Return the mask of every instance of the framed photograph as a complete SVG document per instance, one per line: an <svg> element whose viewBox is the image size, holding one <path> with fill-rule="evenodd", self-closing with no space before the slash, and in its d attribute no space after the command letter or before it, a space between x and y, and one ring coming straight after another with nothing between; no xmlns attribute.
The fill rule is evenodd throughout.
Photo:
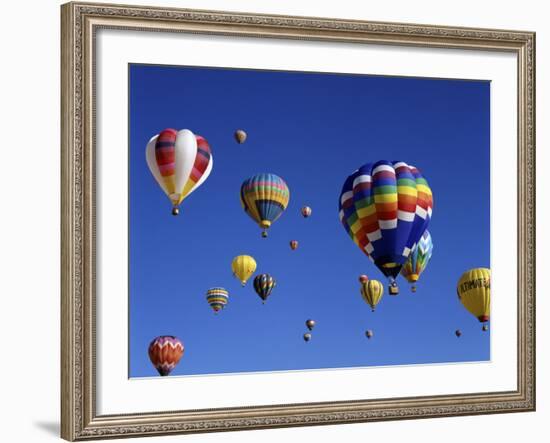
<svg viewBox="0 0 550 443"><path fill-rule="evenodd" d="M535 410L535 34L530 32L81 3L62 5L62 393L62 438L69 440L189 433L527 411Z"/></svg>

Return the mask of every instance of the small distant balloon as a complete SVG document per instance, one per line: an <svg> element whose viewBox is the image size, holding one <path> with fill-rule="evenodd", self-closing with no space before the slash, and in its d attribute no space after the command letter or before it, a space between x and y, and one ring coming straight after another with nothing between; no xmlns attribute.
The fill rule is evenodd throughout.
<svg viewBox="0 0 550 443"><path fill-rule="evenodd" d="M365 274L359 276L359 282L363 284L364 283L365 283L369 280L367 275L363 275Z"/></svg>
<svg viewBox="0 0 550 443"><path fill-rule="evenodd" d="M161 376L168 376L178 363L183 355L184 351L183 343L176 336L157 336L150 344L148 350L149 357L153 365L157 370Z"/></svg>
<svg viewBox="0 0 550 443"><path fill-rule="evenodd" d="M315 327L316 323L314 320L310 319L308 319L305 323L307 328L311 331Z"/></svg>
<svg viewBox="0 0 550 443"><path fill-rule="evenodd" d="M206 294L206 298L208 303L215 313L219 312L220 310L224 309L228 302L229 294L227 290L223 288L219 287L215 287L208 290Z"/></svg>
<svg viewBox="0 0 550 443"><path fill-rule="evenodd" d="M488 325L486 324L484 324L482 328L483 331L488 331L489 329Z"/></svg>
<svg viewBox="0 0 550 443"><path fill-rule="evenodd" d="M455 333L456 337L460 337L462 334L461 330L456 330Z"/></svg>
<svg viewBox="0 0 550 443"><path fill-rule="evenodd" d="M370 340L373 336L374 335L372 330L367 330L365 333L366 337Z"/></svg>
<svg viewBox="0 0 550 443"><path fill-rule="evenodd" d="M290 241L290 247L292 250L296 250L298 247L298 241L294 240Z"/></svg>
<svg viewBox="0 0 550 443"><path fill-rule="evenodd" d="M306 218L310 217L312 213L312 209L308 206L303 206L301 209L301 213L304 218Z"/></svg>
<svg viewBox="0 0 550 443"><path fill-rule="evenodd" d="M237 142L237 143L242 144L246 141L247 137L247 133L243 130L241 129L235 130L234 137Z"/></svg>
<svg viewBox="0 0 550 443"><path fill-rule="evenodd" d="M303 336L303 338L305 342L309 342L311 340L312 336L310 333L305 333Z"/></svg>

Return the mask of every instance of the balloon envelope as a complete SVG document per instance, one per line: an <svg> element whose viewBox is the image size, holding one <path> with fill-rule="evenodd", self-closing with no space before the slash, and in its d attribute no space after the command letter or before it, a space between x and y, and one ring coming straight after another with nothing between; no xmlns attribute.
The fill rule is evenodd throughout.
<svg viewBox="0 0 550 443"><path fill-rule="evenodd" d="M303 336L303 338L305 342L309 342L311 340L312 336L311 334L307 333L306 332Z"/></svg>
<svg viewBox="0 0 550 443"><path fill-rule="evenodd" d="M432 192L427 182L418 169L401 161L391 162L382 160L375 163L365 164L347 178L342 188L339 203L339 217L346 231L359 248L368 256L386 277L393 281L396 277L428 226L432 213Z"/></svg>
<svg viewBox="0 0 550 443"><path fill-rule="evenodd" d="M267 236L266 231L282 214L288 205L290 197L290 192L288 186L282 178L274 174L268 173L262 173L254 176L244 181L241 187L240 195L241 203L245 211L264 231L264 236Z"/></svg>
<svg viewBox="0 0 550 443"><path fill-rule="evenodd" d="M309 206L305 206L301 208L301 213L304 218L308 218L312 214L312 210Z"/></svg>
<svg viewBox="0 0 550 443"><path fill-rule="evenodd" d="M206 298L208 303L211 307L216 313L225 308L228 302L229 294L227 290L221 287L216 287L208 290L206 294Z"/></svg>
<svg viewBox="0 0 550 443"><path fill-rule="evenodd" d="M314 320L310 319L308 319L305 323L307 328L311 331L315 326L316 322Z"/></svg>
<svg viewBox="0 0 550 443"><path fill-rule="evenodd" d="M292 250L296 250L298 246L298 241L294 240L290 241L290 246Z"/></svg>
<svg viewBox="0 0 550 443"><path fill-rule="evenodd" d="M426 268L431 257L432 256L433 246L432 238L427 229L420 239L416 247L410 254L408 259L405 263L401 270L401 274L406 278L409 283L416 283Z"/></svg>
<svg viewBox="0 0 550 443"><path fill-rule="evenodd" d="M175 336L159 336L152 340L149 346L148 353L151 361L161 376L167 376L173 370L180 360L184 352L184 347L182 342Z"/></svg>
<svg viewBox="0 0 550 443"><path fill-rule="evenodd" d="M487 322L490 318L490 287L491 271L487 268L474 268L464 273L459 280L457 286L457 291L458 297L465 308L481 322Z"/></svg>
<svg viewBox="0 0 550 443"><path fill-rule="evenodd" d="M370 279L365 282L361 284L361 295L364 301L369 304L373 312L380 301L383 295L384 287L380 281Z"/></svg>
<svg viewBox="0 0 550 443"><path fill-rule="evenodd" d="M235 131L234 136L236 141L240 144L244 143L246 141L247 137L247 133L243 130L239 129L240 130Z"/></svg>
<svg viewBox="0 0 550 443"><path fill-rule="evenodd" d="M272 292L276 285L276 281L271 275L267 274L260 274L255 277L253 284L256 292L263 302L265 302Z"/></svg>
<svg viewBox="0 0 550 443"><path fill-rule="evenodd" d="M244 286L248 280L253 274L257 268L257 264L255 260L252 256L246 255L239 255L234 258L231 265L232 269L233 275L241 281L242 286Z"/></svg>
<svg viewBox="0 0 550 443"><path fill-rule="evenodd" d="M165 129L150 139L146 148L146 159L149 169L159 185L169 198L174 208L173 214L178 213L177 208L182 201L199 187L209 176L213 166L213 159L208 142L203 137L194 134L188 129L177 131L173 129Z"/></svg>

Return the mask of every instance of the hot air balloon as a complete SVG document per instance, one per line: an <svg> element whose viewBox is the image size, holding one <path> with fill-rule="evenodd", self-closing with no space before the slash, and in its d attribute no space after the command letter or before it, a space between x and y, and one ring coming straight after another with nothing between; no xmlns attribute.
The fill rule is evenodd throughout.
<svg viewBox="0 0 550 443"><path fill-rule="evenodd" d="M373 336L374 335L372 330L367 330L365 333L366 337L370 340Z"/></svg>
<svg viewBox="0 0 550 443"><path fill-rule="evenodd" d="M296 250L298 246L298 242L299 241L294 240L290 241L290 247L292 250Z"/></svg>
<svg viewBox="0 0 550 443"><path fill-rule="evenodd" d="M146 148L146 159L149 169L161 188L167 195L172 203L172 215L178 215L181 202L207 179L212 169L213 159L208 142L203 137L194 134L188 129L177 131L173 129L165 129L150 139Z"/></svg>
<svg viewBox="0 0 550 443"><path fill-rule="evenodd" d="M267 230L282 214L288 205L290 197L290 191L284 180L275 174L263 173L254 176L244 181L241 187L240 195L241 203L245 211L262 229L262 236L267 238Z"/></svg>
<svg viewBox="0 0 550 443"><path fill-rule="evenodd" d="M487 268L474 268L464 273L459 280L457 287L458 298L467 310L478 319L482 324L490 320L490 287L491 271Z"/></svg>
<svg viewBox="0 0 550 443"><path fill-rule="evenodd" d="M149 358L161 376L167 376L173 370L180 360L184 352L184 347L182 342L174 336L157 336L150 344L148 350Z"/></svg>
<svg viewBox="0 0 550 443"><path fill-rule="evenodd" d="M401 274L406 278L408 282L412 284L411 288L412 292L416 292L416 283L424 270L425 270L432 255L433 247L432 239L430 233L426 230L420 239L416 247L410 254L408 259L401 269Z"/></svg>
<svg viewBox="0 0 550 443"><path fill-rule="evenodd" d="M215 287L208 290L206 294L206 299L208 303L214 311L216 313L225 308L228 302L229 294L227 290L223 288L219 287Z"/></svg>
<svg viewBox="0 0 550 443"><path fill-rule="evenodd" d="M232 269L233 275L240 280L243 287L247 284L246 283L256 270L257 266L256 262L254 258L248 255L239 255L234 258L231 265Z"/></svg>
<svg viewBox="0 0 550 443"><path fill-rule="evenodd" d="M379 161L375 163L365 164L346 179L341 192L339 203L339 217L346 231L355 243L390 281L390 294L399 293L395 279L406 261L427 228L432 214L432 193L428 184L418 169L403 162Z"/></svg>
<svg viewBox="0 0 550 443"><path fill-rule="evenodd" d="M373 313L376 306L380 301L383 295L383 287L382 283L376 280L367 280L366 282L361 284L361 295L364 301L369 304Z"/></svg>
<svg viewBox="0 0 550 443"><path fill-rule="evenodd" d="M368 276L363 274L359 276L359 282L362 284L367 282L368 280Z"/></svg>
<svg viewBox="0 0 550 443"><path fill-rule="evenodd" d="M303 338L305 342L309 342L311 340L312 336L310 333L305 333L303 336Z"/></svg>
<svg viewBox="0 0 550 443"><path fill-rule="evenodd" d="M305 322L307 328L311 331L315 326L316 323L315 320L309 319Z"/></svg>
<svg viewBox="0 0 550 443"><path fill-rule="evenodd" d="M456 337L460 337L462 334L461 330L457 329L455 332Z"/></svg>
<svg viewBox="0 0 550 443"><path fill-rule="evenodd" d="M240 129L238 130L236 130L234 134L235 139L239 144L243 144L246 140L247 138L247 134L244 130Z"/></svg>
<svg viewBox="0 0 550 443"><path fill-rule="evenodd" d="M482 328L483 331L488 331L489 328L487 324L484 324Z"/></svg>
<svg viewBox="0 0 550 443"><path fill-rule="evenodd" d="M312 213L312 209L308 206L303 206L301 209L301 213L304 218L306 218L310 217Z"/></svg>
<svg viewBox="0 0 550 443"><path fill-rule="evenodd" d="M262 303L264 303L270 295L273 289L276 286L276 282L274 278L268 274L260 274L255 277L253 284L255 291L262 300Z"/></svg>

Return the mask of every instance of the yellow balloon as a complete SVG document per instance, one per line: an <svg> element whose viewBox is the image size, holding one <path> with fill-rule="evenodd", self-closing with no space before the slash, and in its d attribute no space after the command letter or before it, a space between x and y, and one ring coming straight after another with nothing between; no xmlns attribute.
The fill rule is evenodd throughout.
<svg viewBox="0 0 550 443"><path fill-rule="evenodd" d="M239 255L234 258L232 262L232 269L234 276L238 278L241 282L244 287L248 279L252 276L256 269L257 265L255 260L253 257L246 255Z"/></svg>
<svg viewBox="0 0 550 443"><path fill-rule="evenodd" d="M466 309L481 322L489 321L490 315L490 289L491 271L487 268L474 268L464 273L458 282L457 287L457 292L459 299Z"/></svg>
<svg viewBox="0 0 550 443"><path fill-rule="evenodd" d="M369 280L361 283L361 295L364 301L369 304L373 312L374 312L376 306L380 301L383 295L384 288L382 282L375 280Z"/></svg>

